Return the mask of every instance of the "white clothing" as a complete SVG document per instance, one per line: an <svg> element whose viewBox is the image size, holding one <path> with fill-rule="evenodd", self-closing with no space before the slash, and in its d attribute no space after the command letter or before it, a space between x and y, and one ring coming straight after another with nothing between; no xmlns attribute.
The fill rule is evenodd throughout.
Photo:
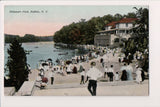
<svg viewBox="0 0 160 107"><path fill-rule="evenodd" d="M64 66L64 61L62 61L61 65Z"/></svg>
<svg viewBox="0 0 160 107"><path fill-rule="evenodd" d="M47 83L43 82L42 81L41 86L46 87L47 85Z"/></svg>
<svg viewBox="0 0 160 107"><path fill-rule="evenodd" d="M86 72L85 74L85 71L83 71L79 74L82 76L85 76Z"/></svg>
<svg viewBox="0 0 160 107"><path fill-rule="evenodd" d="M114 73L114 69L113 68L109 68L108 71L109 72L110 72Z"/></svg>
<svg viewBox="0 0 160 107"><path fill-rule="evenodd" d="M128 68L126 66L122 66L120 70L121 71L126 70Z"/></svg>
<svg viewBox="0 0 160 107"><path fill-rule="evenodd" d="M133 72L133 67L130 65L129 65L126 67L127 71Z"/></svg>
<svg viewBox="0 0 160 107"><path fill-rule="evenodd" d="M55 73L51 71L50 73L49 71L49 77L54 77Z"/></svg>
<svg viewBox="0 0 160 107"><path fill-rule="evenodd" d="M115 74L115 80L118 81L119 79L119 74Z"/></svg>
<svg viewBox="0 0 160 107"><path fill-rule="evenodd" d="M92 67L94 68L90 68L88 72L86 74L89 78L90 76L90 80L97 80L98 78L103 76L102 72L97 69L98 68Z"/></svg>
<svg viewBox="0 0 160 107"><path fill-rule="evenodd" d="M104 71L105 72L106 72L107 74L108 70L106 67Z"/></svg>
<svg viewBox="0 0 160 107"><path fill-rule="evenodd" d="M137 77L136 75L136 80L139 84L142 80L141 73L142 73L141 70L143 69L139 68L138 68L136 72Z"/></svg>
<svg viewBox="0 0 160 107"><path fill-rule="evenodd" d="M69 66L67 68L67 72L72 72L73 67L72 66L70 63Z"/></svg>
<svg viewBox="0 0 160 107"><path fill-rule="evenodd" d="M49 66L45 66L43 67L44 71L48 71L49 70Z"/></svg>
<svg viewBox="0 0 160 107"><path fill-rule="evenodd" d="M43 77L44 75L44 71L39 71L42 73L40 73Z"/></svg>
<svg viewBox="0 0 160 107"><path fill-rule="evenodd" d="M40 64L38 68L40 71L40 69L44 69L42 65Z"/></svg>

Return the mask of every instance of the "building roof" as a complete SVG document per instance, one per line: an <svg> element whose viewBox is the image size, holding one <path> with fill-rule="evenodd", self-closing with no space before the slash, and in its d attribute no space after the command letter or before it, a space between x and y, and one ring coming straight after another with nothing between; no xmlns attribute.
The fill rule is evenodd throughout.
<svg viewBox="0 0 160 107"><path fill-rule="evenodd" d="M132 22L137 20L137 18L124 18L120 20L116 23L132 23Z"/></svg>
<svg viewBox="0 0 160 107"><path fill-rule="evenodd" d="M106 24L106 26L112 26L111 29L115 28L116 24L119 23L131 23L136 20L138 19L136 18L124 18L118 21L114 21L110 23Z"/></svg>
<svg viewBox="0 0 160 107"><path fill-rule="evenodd" d="M106 26L113 26L119 21L113 21L113 22L106 24Z"/></svg>

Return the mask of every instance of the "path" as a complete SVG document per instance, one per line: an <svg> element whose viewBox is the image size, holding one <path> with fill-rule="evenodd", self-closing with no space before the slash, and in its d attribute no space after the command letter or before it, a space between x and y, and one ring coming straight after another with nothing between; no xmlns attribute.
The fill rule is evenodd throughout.
<svg viewBox="0 0 160 107"><path fill-rule="evenodd" d="M110 83L98 83L97 90L97 96L148 96L148 80L146 80L143 84L139 84L135 83L134 82L130 84L130 82L122 82L114 83L116 82ZM33 96L91 96L88 90L87 89L87 84L85 85L73 84L73 83L71 84L66 84L60 85L50 86L47 88L43 90L36 90L33 94Z"/></svg>

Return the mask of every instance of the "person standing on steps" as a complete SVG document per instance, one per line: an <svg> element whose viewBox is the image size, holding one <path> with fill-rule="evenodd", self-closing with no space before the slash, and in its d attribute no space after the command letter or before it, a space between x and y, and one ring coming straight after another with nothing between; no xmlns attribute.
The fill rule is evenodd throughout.
<svg viewBox="0 0 160 107"><path fill-rule="evenodd" d="M119 81L119 72L116 72L115 75L115 81Z"/></svg>
<svg viewBox="0 0 160 107"><path fill-rule="evenodd" d="M81 78L80 84L85 84L84 77L85 79L85 69L83 69L81 73L80 72Z"/></svg>
<svg viewBox="0 0 160 107"><path fill-rule="evenodd" d="M108 69L106 65L105 67L104 72L104 77L105 79L108 72Z"/></svg>
<svg viewBox="0 0 160 107"><path fill-rule="evenodd" d="M44 71L44 69L40 69L40 74L41 78L43 78L45 74Z"/></svg>
<svg viewBox="0 0 160 107"><path fill-rule="evenodd" d="M127 76L127 80L132 81L133 80L132 73L133 72L133 68L130 64L129 62L128 65L126 67Z"/></svg>
<svg viewBox="0 0 160 107"><path fill-rule="evenodd" d="M114 72L113 65L111 65L109 69L108 69L110 81L113 81Z"/></svg>
<svg viewBox="0 0 160 107"><path fill-rule="evenodd" d="M121 80L123 81L127 81L127 74L126 70L124 70L122 71Z"/></svg>
<svg viewBox="0 0 160 107"><path fill-rule="evenodd" d="M95 67L96 65L96 63L95 62L91 62L91 67L87 73L86 74L89 78L88 89L92 96L96 96L97 80L98 78L103 76L103 73Z"/></svg>
<svg viewBox="0 0 160 107"><path fill-rule="evenodd" d="M101 62L103 69L104 67L104 59L102 57L100 60L100 64Z"/></svg>
<svg viewBox="0 0 160 107"><path fill-rule="evenodd" d="M142 73L142 68L141 68L138 66L136 66L137 70L136 71L136 81L139 85L140 84L142 83L142 75L141 77Z"/></svg>
<svg viewBox="0 0 160 107"><path fill-rule="evenodd" d="M51 70L49 74L51 81L51 85L53 85L54 79L55 72L54 74L55 69L55 67L52 71Z"/></svg>

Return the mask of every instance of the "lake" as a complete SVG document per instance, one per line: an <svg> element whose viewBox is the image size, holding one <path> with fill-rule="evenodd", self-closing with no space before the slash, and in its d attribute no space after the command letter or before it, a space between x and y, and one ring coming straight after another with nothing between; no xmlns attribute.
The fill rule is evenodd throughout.
<svg viewBox="0 0 160 107"><path fill-rule="evenodd" d="M58 48L54 46L54 42L35 42L33 43L23 43L22 46L25 50L29 50L33 51L29 54L27 54L27 63L30 64L31 68L32 69L36 69L38 64L39 60L48 60L46 59L50 58L52 59L54 64L56 64L56 62L55 62L57 58L60 59L67 60L65 59L70 59L75 56L75 54L79 55L75 52L75 50L68 49L64 49L63 47L63 49L58 47ZM5 56L4 60L5 58L5 64L7 63L8 57L7 49L9 48L9 44L6 44L4 47ZM57 55L60 53L64 53L67 52L69 53L66 55Z"/></svg>

